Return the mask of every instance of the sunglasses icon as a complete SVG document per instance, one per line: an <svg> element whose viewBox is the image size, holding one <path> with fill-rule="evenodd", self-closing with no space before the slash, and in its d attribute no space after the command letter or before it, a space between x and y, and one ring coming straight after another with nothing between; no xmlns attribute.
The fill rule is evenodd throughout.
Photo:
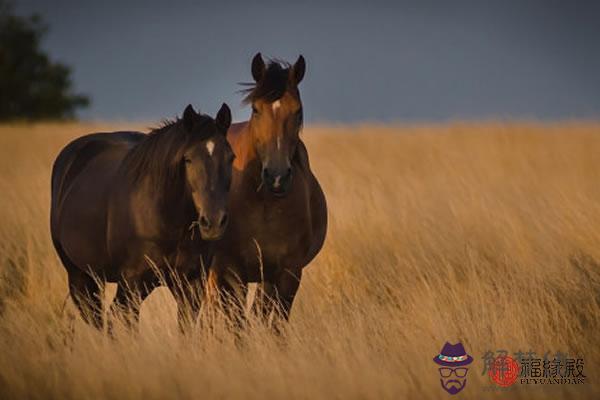
<svg viewBox="0 0 600 400"><path fill-rule="evenodd" d="M461 378L466 376L468 371L468 368L439 368L440 375L445 378L449 377L453 374L457 375L456 376Z"/></svg>

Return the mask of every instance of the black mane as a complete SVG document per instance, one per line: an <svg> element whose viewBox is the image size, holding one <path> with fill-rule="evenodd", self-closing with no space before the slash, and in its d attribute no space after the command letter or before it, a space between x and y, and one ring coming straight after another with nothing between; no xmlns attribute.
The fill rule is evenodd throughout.
<svg viewBox="0 0 600 400"><path fill-rule="evenodd" d="M242 83L243 86L248 86L248 88L240 90L245 96L243 100L243 104L248 104L258 99L264 100L268 102L273 102L282 97L288 87L289 73L291 66L289 63L277 60L269 60L267 67L261 80L256 83Z"/></svg>
<svg viewBox="0 0 600 400"><path fill-rule="evenodd" d="M200 122L194 125L192 132L186 129L182 120L178 118L174 120L166 120L162 122L161 126L150 131L142 141L129 151L122 164L125 173L135 182L145 176L149 176L153 181L153 185L157 187L163 187L176 180L182 151L187 147L191 138L207 139L210 135L211 130L207 129L213 119L206 115L200 115Z"/></svg>

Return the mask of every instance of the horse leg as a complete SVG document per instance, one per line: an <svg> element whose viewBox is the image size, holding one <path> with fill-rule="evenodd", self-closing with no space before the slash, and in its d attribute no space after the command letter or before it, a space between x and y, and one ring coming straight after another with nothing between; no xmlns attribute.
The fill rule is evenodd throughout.
<svg viewBox="0 0 600 400"><path fill-rule="evenodd" d="M225 314L237 329L245 326L245 306L248 286L241 276L233 270L228 268L218 270L210 269L207 285L207 290L208 294L212 295L212 304L216 300Z"/></svg>
<svg viewBox="0 0 600 400"><path fill-rule="evenodd" d="M273 327L277 334L281 332L283 321L287 322L289 319L292 306L301 281L302 271L301 267L296 269L284 269L279 275L276 281L275 288L275 294L274 298L276 307L276 313L273 323Z"/></svg>
<svg viewBox="0 0 600 400"><path fill-rule="evenodd" d="M247 283L244 281L236 274L229 273L224 276L223 282L220 287L221 303L226 315L232 322L236 328L243 328L246 322L245 313L246 302L248 287Z"/></svg>
<svg viewBox="0 0 600 400"><path fill-rule="evenodd" d="M120 318L125 324L128 329L137 329L139 318L140 310L142 303L151 293L158 284L157 278L153 278L141 279L136 280L130 279L122 279L118 282L118 286L116 294L110 308L109 331L112 335L114 318Z"/></svg>
<svg viewBox="0 0 600 400"><path fill-rule="evenodd" d="M257 289L252 305L252 310L253 314L263 321L263 323L267 323L275 304L275 285L271 282L267 281L263 281L257 285Z"/></svg>
<svg viewBox="0 0 600 400"><path fill-rule="evenodd" d="M88 274L78 269L70 269L68 272L68 279L70 296L79 310L81 315L85 322L100 330L103 328L103 316L102 301L104 286L102 282L94 278Z"/></svg>
<svg viewBox="0 0 600 400"><path fill-rule="evenodd" d="M183 281L174 277L168 280L168 286L177 303L178 311L178 320L179 328L182 333L188 332L197 319L200 309L203 290L203 282L201 278Z"/></svg>

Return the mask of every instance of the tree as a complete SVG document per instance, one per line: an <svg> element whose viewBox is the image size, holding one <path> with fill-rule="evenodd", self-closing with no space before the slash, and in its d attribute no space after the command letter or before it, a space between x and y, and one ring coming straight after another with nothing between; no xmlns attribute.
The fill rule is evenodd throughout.
<svg viewBox="0 0 600 400"><path fill-rule="evenodd" d="M47 27L43 22L39 15L24 17L14 15L12 4L5 1L0 0L0 120L6 120L25 119L29 120L73 118L77 108L89 106L89 100L86 96L72 93L71 71L69 67L57 62L51 61L49 57L40 47L40 41L47 32Z"/></svg>

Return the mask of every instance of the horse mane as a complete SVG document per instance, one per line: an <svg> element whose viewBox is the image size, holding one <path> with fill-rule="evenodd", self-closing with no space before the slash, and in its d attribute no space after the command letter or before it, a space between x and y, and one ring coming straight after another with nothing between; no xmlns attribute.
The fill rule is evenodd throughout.
<svg viewBox="0 0 600 400"><path fill-rule="evenodd" d="M124 172L134 182L138 181L145 176L150 176L154 186L163 188L170 183L175 184L179 170L179 165L176 161L181 157L181 151L186 148L191 138L201 136L210 137L205 127L213 120L208 116L200 114L200 122L196 124L191 132L184 127L183 120L178 118L171 120L164 120L159 127L152 129L143 140L130 150L124 159L122 165Z"/></svg>
<svg viewBox="0 0 600 400"><path fill-rule="evenodd" d="M268 102L273 102L282 97L288 86L288 80L291 64L277 59L269 59L263 78L259 82L253 83L240 83L247 88L240 90L245 96L243 100L243 104L248 104L258 99L264 100Z"/></svg>

